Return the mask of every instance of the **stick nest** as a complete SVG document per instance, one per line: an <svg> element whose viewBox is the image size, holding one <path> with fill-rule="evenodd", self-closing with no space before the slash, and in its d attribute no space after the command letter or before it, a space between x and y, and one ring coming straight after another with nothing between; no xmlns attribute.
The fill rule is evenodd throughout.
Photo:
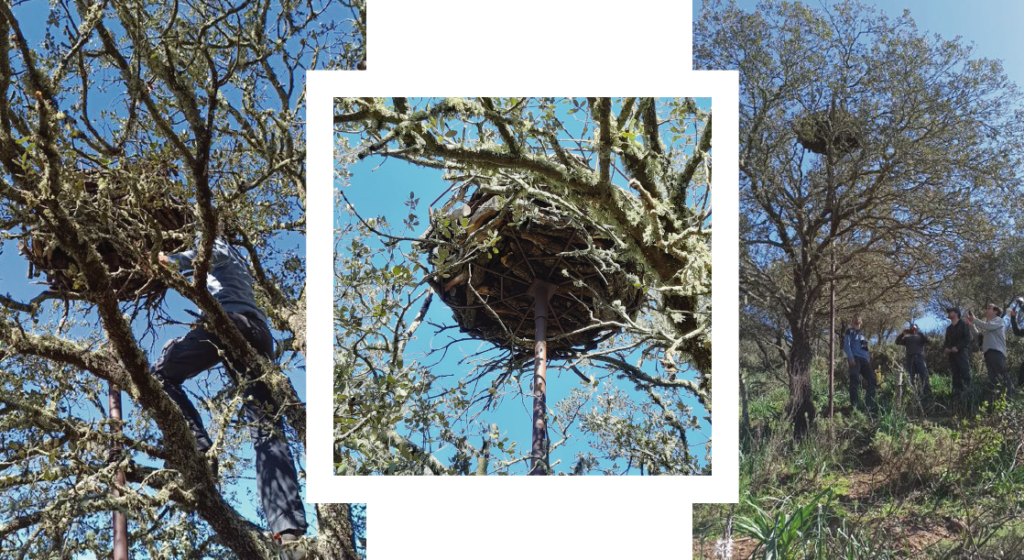
<svg viewBox="0 0 1024 560"><path fill-rule="evenodd" d="M620 329L600 323L635 317L644 300L638 265L622 260L612 241L594 228L583 225L581 217L543 200L511 199L485 193L478 189L466 205L458 198L448 202L440 215L434 217L419 246L433 266L428 280L444 302L452 309L455 319L463 332L519 353L533 353L535 340L534 296L528 291L535 278L557 285L548 307L547 330L548 353L551 358L569 357L579 350L591 350Z"/></svg>
<svg viewBox="0 0 1024 560"><path fill-rule="evenodd" d="M183 246L182 240L192 231L193 216L184 200L171 194L164 188L133 189L126 184L127 179L102 173L88 173L76 179L72 187L77 193L77 201L69 212L75 221L88 225L92 241L111 275L111 283L119 300L160 297L167 290L165 285L138 270L135 254L145 254L154 248L166 252L175 252ZM77 263L59 244L54 232L35 229L29 232L20 250L29 262L29 279L45 275L49 289L60 292L81 292L84 288ZM130 248L129 243L135 246L134 252Z"/></svg>
<svg viewBox="0 0 1024 560"><path fill-rule="evenodd" d="M831 141L834 153L842 156L852 152L860 147L859 135L855 120L852 115L844 111L821 111L814 113L809 113L797 118L794 127L798 141L805 149L818 154L826 154Z"/></svg>

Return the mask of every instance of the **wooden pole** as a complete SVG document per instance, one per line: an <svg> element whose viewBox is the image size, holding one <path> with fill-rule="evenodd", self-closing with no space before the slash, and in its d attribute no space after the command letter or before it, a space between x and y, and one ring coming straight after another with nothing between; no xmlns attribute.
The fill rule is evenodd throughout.
<svg viewBox="0 0 1024 560"><path fill-rule="evenodd" d="M830 315L829 342L829 358L828 375L829 379L828 396L829 418L835 419L834 398L835 366L835 256L835 250L833 246L830 252L830 263L831 267L830 282ZM834 426L834 421L830 421L830 426Z"/></svg>
<svg viewBox="0 0 1024 560"><path fill-rule="evenodd" d="M113 560L129 560L128 548L127 521L125 515L118 510L114 510L112 519L113 527ZM124 432L121 423L122 416L121 403L121 391L115 384L109 384L109 401L110 417L116 427L118 435ZM120 494L118 487L123 487L126 481L123 469L119 467L115 476L115 486L113 490L113 496L117 498Z"/></svg>
<svg viewBox="0 0 1024 560"><path fill-rule="evenodd" d="M541 280L535 280L528 293L532 292L535 302L535 339L533 424L530 475L548 475L548 446L546 408L546 326L549 301L554 292L554 286Z"/></svg>

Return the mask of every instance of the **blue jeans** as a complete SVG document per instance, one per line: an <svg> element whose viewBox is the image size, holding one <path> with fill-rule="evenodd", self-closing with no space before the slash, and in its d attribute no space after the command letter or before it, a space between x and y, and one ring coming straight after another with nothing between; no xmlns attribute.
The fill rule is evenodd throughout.
<svg viewBox="0 0 1024 560"><path fill-rule="evenodd" d="M306 526L304 507L299 492L298 478L290 448L284 438L279 411L274 409L269 388L261 382L249 383L244 390L243 409L250 428L256 458L257 488L269 528L274 533L290 530L305 532ZM182 411L196 439L200 451L205 452L212 444L199 413L182 388L182 383L223 361L222 344L216 335L198 326L182 337L171 340L165 346L161 356L152 369L153 374L160 380L164 389ZM228 312L229 316L249 343L264 357L273 358L273 338L265 322L254 314ZM225 367L235 380L251 377L249 369L243 365L236 367L226 360Z"/></svg>

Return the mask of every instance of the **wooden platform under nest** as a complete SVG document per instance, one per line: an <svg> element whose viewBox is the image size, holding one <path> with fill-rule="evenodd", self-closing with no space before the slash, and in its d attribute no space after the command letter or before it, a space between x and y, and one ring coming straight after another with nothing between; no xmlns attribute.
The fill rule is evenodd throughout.
<svg viewBox="0 0 1024 560"><path fill-rule="evenodd" d="M830 139L835 154L844 155L852 152L860 147L860 142L852 116L844 112L837 112L830 118L829 112L822 111L798 117L794 126L798 141L805 149L818 154L826 154Z"/></svg>
<svg viewBox="0 0 1024 560"><path fill-rule="evenodd" d="M558 286L550 300L547 324L548 353L551 358L568 355L579 349L591 349L617 329L591 327L603 321L620 321L622 312L634 318L644 299L644 291L637 286L639 274L635 263L619 262L612 242L546 202L518 199L511 202L478 190L468 202L449 210L431 226L420 245L434 265L430 283L453 312L461 331L501 346L532 353L534 335L534 298L528 291L535 278Z"/></svg>
<svg viewBox="0 0 1024 560"><path fill-rule="evenodd" d="M136 200L137 194L125 187L109 183L107 178L91 174L82 183L80 199L71 212L71 217L78 222L91 224L98 235L96 248L112 276L111 280L118 299L127 300L161 295L167 288L160 282L146 277L139 272L135 260L122 245L125 232L137 232L130 237L132 243L146 251L159 244L159 251L172 252L181 249L180 237L166 236L159 239L151 233L155 227L163 233L191 234L193 217L183 201L166 193L155 193L146 200ZM81 292L75 261L60 247L55 234L37 229L30 231L21 247L21 252L29 262L29 279L44 275L51 290L59 292Z"/></svg>

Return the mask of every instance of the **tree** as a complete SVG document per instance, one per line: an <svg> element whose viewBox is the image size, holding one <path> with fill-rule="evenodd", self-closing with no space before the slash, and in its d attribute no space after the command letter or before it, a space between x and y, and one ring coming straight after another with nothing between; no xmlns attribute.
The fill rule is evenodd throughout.
<svg viewBox="0 0 1024 560"><path fill-rule="evenodd" d="M963 244L990 238L996 228L1012 226L1012 220L993 211L1003 206L1002 196L1019 188L1021 132L1018 91L995 61L972 58L970 46L919 33L908 13L894 19L858 2L844 2L819 11L800 4L768 1L751 14L723 2L706 2L694 31L694 65L700 69L739 69L741 86L740 123L741 212L747 216L742 235L748 256L741 265L741 289L760 306L782 311L788 336L787 367L791 397L787 408L798 436L807 430L815 416L810 387L813 329L828 287L830 253L835 252L837 269L879 296L918 282L932 283L950 271ZM974 218L963 215L965 207L978 210Z"/></svg>
<svg viewBox="0 0 1024 560"><path fill-rule="evenodd" d="M0 7L0 219L5 265L26 262L13 254L17 240L37 271L60 256L62 281L51 280L44 291L3 278L6 295L0 296L0 384L0 549L29 558L69 558L109 550L109 511L127 514L133 549L139 557L277 558L261 528L239 512L255 508L229 488L249 468L239 449L248 445L243 426L236 422L242 388L208 378L199 389L216 435L215 449L227 474L222 495L179 410L150 373L148 351L170 323L183 320L163 296L169 287L205 314L208 328L227 344L232 358L255 366L283 408L293 444L303 444L306 410L287 374L303 367L305 340L303 256L305 173L303 78L306 68L354 68L365 56L365 5L357 0L167 2L114 0L100 3L60 0L51 3L5 2ZM264 360L249 346L206 287L212 241L219 224L229 224L233 242L248 254L260 303L279 334L278 362ZM320 508L321 549L331 558L354 558L347 505ZM198 234L199 255L192 280L157 262L157 251L189 247ZM128 393L131 411L123 423L109 419L105 403L108 385ZM170 227L158 219L170 213L185 221L182 227ZM116 483L118 470L126 474L127 484Z"/></svg>
<svg viewBox="0 0 1024 560"><path fill-rule="evenodd" d="M678 396L695 396L710 411L711 379L710 312L710 182L711 114L689 99L626 98L622 99L484 98L411 99L349 98L337 100L335 122L339 137L338 180L348 183L351 163L371 157L400 160L440 171L456 185L438 198L465 196L469 189L511 200L519 196L561 209L615 241L612 249L586 251L606 272L627 269L651 297L636 321L621 312L604 329L621 329L625 336L605 338L600 349L567 356L563 368L581 377L581 386L551 411L564 443L571 424L578 421L604 459L621 458L647 472L687 473L696 469L685 435L697 422ZM475 419L482 401L490 405L517 393L523 361L504 353L473 356L472 371L441 399L428 360L408 357L405 350L443 286L429 287L428 260L417 248L419 193L413 192L402 232L393 231L387 216L363 216L346 199L342 229L337 234L337 357L336 461L343 472L501 473L524 459L503 440L496 424L465 430L453 424L465 414ZM602 377L619 375L637 391L601 401L600 412L588 408ZM448 463L409 437L426 432L425 440L441 441L456 454ZM597 457L582 455L575 459L570 471L580 473L597 468ZM443 214L432 210L429 228L447 228ZM579 367L606 369L590 377ZM486 240L459 250L468 253L486 244ZM635 422L612 422L613 418L635 418ZM480 392L469 393L482 380Z"/></svg>

